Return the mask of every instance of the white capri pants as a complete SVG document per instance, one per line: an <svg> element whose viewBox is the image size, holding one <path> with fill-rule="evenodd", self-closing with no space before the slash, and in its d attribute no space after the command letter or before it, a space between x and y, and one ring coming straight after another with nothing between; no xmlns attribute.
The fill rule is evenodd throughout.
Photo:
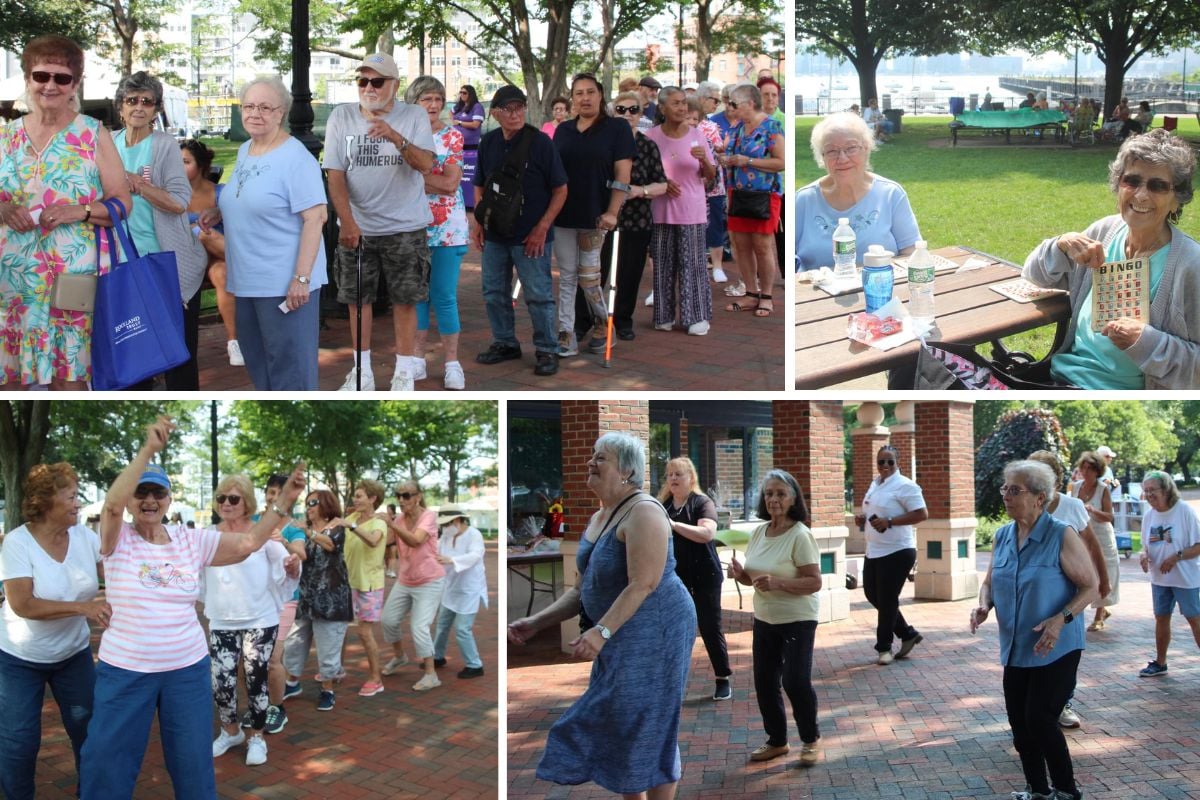
<svg viewBox="0 0 1200 800"><path fill-rule="evenodd" d="M443 577L418 586L406 586L399 582L395 583L384 604L381 618L384 640L390 644L402 640L401 626L405 616L409 617L411 635L416 655L419 659L434 657L434 648L431 628L439 608L445 579Z"/></svg>
<svg viewBox="0 0 1200 800"><path fill-rule="evenodd" d="M316 641L319 680L336 680L344 677L345 673L341 658L343 646L349 622L331 621L297 616L284 643L283 666L290 675L301 676L306 664L312 641Z"/></svg>

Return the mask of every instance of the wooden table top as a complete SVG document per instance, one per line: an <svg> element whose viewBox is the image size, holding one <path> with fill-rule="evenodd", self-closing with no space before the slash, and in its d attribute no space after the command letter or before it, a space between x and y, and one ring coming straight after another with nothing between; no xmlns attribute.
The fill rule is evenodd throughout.
<svg viewBox="0 0 1200 800"><path fill-rule="evenodd" d="M961 265L972 255L988 260L989 266L962 273L949 271L937 273L935 287L937 326L934 339L974 345L1068 319L1070 312L1069 300L1064 293L1025 303L1015 302L992 290L990 286L1020 277L1020 266L964 246L950 246L931 251ZM796 389L820 388L887 370L914 357L919 349L919 342L914 341L885 352L851 340L845 335L848 314L865 310L862 290L834 297L808 284L798 284L795 308ZM900 296L907 301L906 280L898 278L896 284Z"/></svg>

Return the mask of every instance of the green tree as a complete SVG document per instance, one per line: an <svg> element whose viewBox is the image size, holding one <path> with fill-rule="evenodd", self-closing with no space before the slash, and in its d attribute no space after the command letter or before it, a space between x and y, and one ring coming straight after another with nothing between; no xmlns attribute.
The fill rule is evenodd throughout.
<svg viewBox="0 0 1200 800"><path fill-rule="evenodd" d="M778 60L782 54L784 42L783 26L780 21L782 6L777 0L695 0L695 35L689 41L695 53L696 81L708 80L713 54L730 52L747 57L767 54ZM749 75L748 79L753 82L757 76Z"/></svg>
<svg viewBox="0 0 1200 800"><path fill-rule="evenodd" d="M20 526L24 521L21 509L24 493L24 479L31 467L42 462L46 441L50 427L49 421L50 401L6 401L0 401L0 475L6 507L3 527L6 532Z"/></svg>
<svg viewBox="0 0 1200 800"><path fill-rule="evenodd" d="M974 434L974 443L977 450L994 431L1001 417L1008 412L1021 408L1034 408L1039 406L1038 401L1005 400L987 400L975 404L973 408Z"/></svg>
<svg viewBox="0 0 1200 800"><path fill-rule="evenodd" d="M854 0L816 0L796 3L795 20L797 40L813 41L819 50L844 57L854 65L858 73L861 102L864 106L869 99L877 96L876 68L884 57L904 54L929 55L958 52L967 46L969 38L978 25L973 3L955 0ZM988 53L988 44L976 41L975 50Z"/></svg>
<svg viewBox="0 0 1200 800"><path fill-rule="evenodd" d="M256 20L253 32L256 36L255 57L272 62L281 72L290 71L292 62L291 21L291 0L240 0L236 12L249 14ZM365 50L349 50L340 45L340 35L353 7L349 4L334 3L329 0L310 0L310 50L318 52L326 52L353 60L360 60L370 53Z"/></svg>
<svg viewBox="0 0 1200 800"><path fill-rule="evenodd" d="M492 401L386 401L381 404L383 433L391 440L386 444L387 463L394 466L395 471L380 472L388 480L401 478L421 481L434 472L446 474L445 497L452 502L457 502L461 481L474 474L479 474L495 463L498 422L498 406Z"/></svg>
<svg viewBox="0 0 1200 800"><path fill-rule="evenodd" d="M1163 466L1172 460L1179 445L1170 422L1151 412L1151 405L1144 401L1102 401L1073 400L1046 402L1060 420L1064 435L1075 455L1106 445L1119 454L1120 462L1138 472Z"/></svg>
<svg viewBox="0 0 1200 800"><path fill-rule="evenodd" d="M86 21L78 12L78 3L71 0L0 0L0 45L0 49L19 54L30 39L43 34L58 34L66 36L85 46L90 43L93 33Z"/></svg>
<svg viewBox="0 0 1200 800"><path fill-rule="evenodd" d="M983 518L997 518L1005 512L999 489L1003 482L1003 468L1011 461L1021 459L1038 450L1047 450L1058 455L1061 461L1069 463L1070 451L1061 426L1053 411L1041 408L1011 410L1001 416L994 430L977 450L975 464L976 515Z"/></svg>
<svg viewBox="0 0 1200 800"><path fill-rule="evenodd" d="M136 55L143 61L156 59L176 50L162 44L157 35L165 23L165 16L178 8L174 0L77 0L96 32L96 40L103 55L115 51L122 78L134 72L133 63Z"/></svg>
<svg viewBox="0 0 1200 800"><path fill-rule="evenodd" d="M1158 404L1162 414L1171 424L1178 443L1172 462L1175 468L1172 472L1178 471L1184 475L1185 481L1190 484L1193 478L1192 463L1200 449L1200 401L1166 401Z"/></svg>
<svg viewBox="0 0 1200 800"><path fill-rule="evenodd" d="M392 53L396 44L418 50L419 72L427 74L427 52L431 43L450 38L454 32L448 18L445 4L430 0L358 0L352 5L353 10L340 26L344 32L362 31L361 45L366 50Z"/></svg>

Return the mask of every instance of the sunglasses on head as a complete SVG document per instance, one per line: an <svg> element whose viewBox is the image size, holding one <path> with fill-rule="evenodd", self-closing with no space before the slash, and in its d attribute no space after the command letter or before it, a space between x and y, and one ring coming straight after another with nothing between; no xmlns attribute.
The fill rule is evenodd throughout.
<svg viewBox="0 0 1200 800"><path fill-rule="evenodd" d="M156 484L145 483L138 485L134 492L135 499L143 499L150 495L159 500L163 499L168 496L169 492L166 488Z"/></svg>
<svg viewBox="0 0 1200 800"><path fill-rule="evenodd" d="M388 79L389 78L383 77L368 78L366 77L360 77L356 79L357 87L364 88L369 84L374 88L378 89L383 87Z"/></svg>
<svg viewBox="0 0 1200 800"><path fill-rule="evenodd" d="M417 496L418 493L414 492L397 492L395 496L399 499L403 500L407 500L413 497Z"/></svg>
<svg viewBox="0 0 1200 800"><path fill-rule="evenodd" d="M35 83L43 84L53 80L58 86L65 86L73 83L75 79L73 75L68 73L54 73L43 71L35 71L30 73L30 76Z"/></svg>
<svg viewBox="0 0 1200 800"><path fill-rule="evenodd" d="M237 495L217 494L215 499L219 506L227 503L232 506L237 506L242 500L241 496Z"/></svg>
<svg viewBox="0 0 1200 800"><path fill-rule="evenodd" d="M307 508L311 508L316 507L320 504L320 500L316 498L308 499L305 504Z"/></svg>
<svg viewBox="0 0 1200 800"><path fill-rule="evenodd" d="M641 113L641 105L634 104L629 106L615 105L614 108L616 114L621 115L628 113Z"/></svg>
<svg viewBox="0 0 1200 800"><path fill-rule="evenodd" d="M1142 176L1134 174L1123 174L1120 179L1120 183L1124 186L1135 191L1145 184L1149 192L1156 194L1165 194L1173 190L1173 186L1169 181L1159 178L1154 178L1144 179Z"/></svg>
<svg viewBox="0 0 1200 800"><path fill-rule="evenodd" d="M126 96L123 101L124 106L133 107L140 105L144 107L149 107L157 105L156 99L148 96Z"/></svg>
<svg viewBox="0 0 1200 800"><path fill-rule="evenodd" d="M894 466L896 462L894 459L877 459L877 466Z"/></svg>

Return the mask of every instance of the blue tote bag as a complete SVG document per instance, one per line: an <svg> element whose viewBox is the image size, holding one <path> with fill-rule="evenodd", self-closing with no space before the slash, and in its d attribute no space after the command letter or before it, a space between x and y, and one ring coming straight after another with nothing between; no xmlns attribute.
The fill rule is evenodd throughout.
<svg viewBox="0 0 1200 800"><path fill-rule="evenodd" d="M186 362L190 357L184 338L183 308L174 252L139 255L132 241L122 203L107 199L104 204L114 223L111 228L97 228L98 246L100 235L107 235L113 266L109 272L98 279L92 334L92 385L95 390L118 390L137 383ZM115 231L124 260L119 263L113 237Z"/></svg>

